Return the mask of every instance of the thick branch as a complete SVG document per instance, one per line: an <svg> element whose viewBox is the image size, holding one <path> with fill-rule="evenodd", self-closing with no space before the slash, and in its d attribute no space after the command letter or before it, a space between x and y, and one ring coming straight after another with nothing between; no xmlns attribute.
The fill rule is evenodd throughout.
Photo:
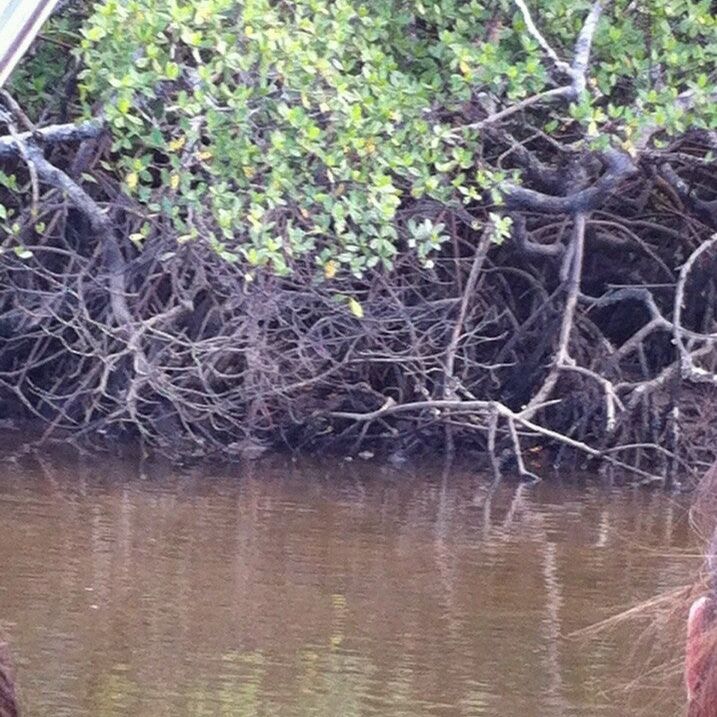
<svg viewBox="0 0 717 717"><path fill-rule="evenodd" d="M553 366L541 387L532 398L524 411L529 418L541 407L550 395L557 382L561 370L566 366L576 365L569 352L569 346L580 289L582 275L585 235L586 215L580 212L575 218L573 236L569 249L564 258L563 267L565 275L566 303L564 308L555 360Z"/></svg>
<svg viewBox="0 0 717 717"><path fill-rule="evenodd" d="M517 214L513 216L513 236L519 248L527 254L551 257L560 257L564 255L565 251L565 247L560 241L556 241L550 244L543 244L530 240L527 233L525 219L522 214Z"/></svg>
<svg viewBox="0 0 717 717"><path fill-rule="evenodd" d="M710 226L717 228L717 201L706 201L699 198L695 194L687 184L674 170L668 163L664 163L660 168L660 173L663 177L677 193L684 203L703 221Z"/></svg>
<svg viewBox="0 0 717 717"><path fill-rule="evenodd" d="M105 130L104 124L97 120L90 120L79 124L65 124L53 125L30 132L23 132L18 135L19 139L26 142L33 141L39 144L54 144L68 142L78 142L99 137ZM16 140L11 135L0 137L0 158L7 157L17 157L20 153Z"/></svg>
<svg viewBox="0 0 717 717"><path fill-rule="evenodd" d="M584 23L576 43L573 62L570 70L570 74L572 78L572 86L574 97L577 100L585 90L587 82L586 78L592 41L597 25L603 9L603 3L599 0L597 0L593 5Z"/></svg>
<svg viewBox="0 0 717 717"><path fill-rule="evenodd" d="M623 180L635 173L637 169L630 157L625 153L612 149L605 154L608 164L606 172L590 187L566 196L553 196L515 185L507 184L502 185L502 191L505 202L508 209L529 210L557 214L576 214L582 212L588 212L598 207L609 193L615 190Z"/></svg>

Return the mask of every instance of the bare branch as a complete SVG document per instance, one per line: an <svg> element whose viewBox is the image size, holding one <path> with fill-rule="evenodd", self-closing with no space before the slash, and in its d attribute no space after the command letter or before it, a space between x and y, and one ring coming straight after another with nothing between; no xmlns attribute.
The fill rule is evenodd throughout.
<svg viewBox="0 0 717 717"><path fill-rule="evenodd" d="M457 318L452 331L450 341L446 351L444 385L443 390L444 398L453 397L455 393L453 385L456 354L461 337L469 303L473 298L479 276L489 249L494 229L492 222L488 222L484 228L477 246L471 269L462 297Z"/></svg>
<svg viewBox="0 0 717 717"><path fill-rule="evenodd" d="M577 40L574 52L574 58L570 70L570 74L572 78L572 86L574 97L577 101L585 91L587 82L587 72L593 36L594 34L603 9L603 4L601 0L597 0L593 4L589 13L584 23Z"/></svg>
<svg viewBox="0 0 717 717"><path fill-rule="evenodd" d="M578 100L585 90L587 83L587 73L593 37L603 10L603 2L598 0L593 4L586 18L575 45L573 61L571 65L559 58L558 54L550 45L534 23L529 10L524 0L514 0L521 11L528 31L554 63L558 69L571 77L571 85L550 91L555 95L567 97ZM539 95L536 95L529 104L543 98Z"/></svg>
<svg viewBox="0 0 717 717"><path fill-rule="evenodd" d="M680 368L682 377L691 381L717 384L717 375L700 367L695 366L691 355L684 343L681 323L682 311L684 305L686 284L690 271L699 257L717 244L717 233L711 239L701 244L689 257L681 269L675 293L673 320L674 331L673 338L680 355Z"/></svg>
<svg viewBox="0 0 717 717"><path fill-rule="evenodd" d="M499 111L493 113L479 121L458 127L451 131L453 135L460 130L473 129L481 129L489 125L497 123L527 108L543 101L555 98L568 97L572 92L572 86L567 85L541 92L523 99Z"/></svg>
<svg viewBox="0 0 717 717"><path fill-rule="evenodd" d="M560 59L556 52L550 45L534 23L529 10L524 0L515 0L515 3L520 9L528 31L555 64L562 72L569 73L571 68L567 63Z"/></svg>
<svg viewBox="0 0 717 717"><path fill-rule="evenodd" d="M19 133L18 139L25 142L32 140L42 143L51 144L70 142L80 142L84 140L97 138L103 134L105 130L104 124L97 120L89 120L79 124L64 124L52 125L29 132ZM11 136L0 137L0 157L15 157L19 155L16 139Z"/></svg>
<svg viewBox="0 0 717 717"><path fill-rule="evenodd" d="M563 312L559 337L553 365L541 387L533 396L523 412L526 416L531 417L548 398L556 384L561 370L565 366L572 366L576 364L569 354L569 344L574 322L575 311L579 297L583 263L585 235L586 215L582 213L576 215L572 239L569 249L564 258L563 265L566 276L565 280L566 300Z"/></svg>
<svg viewBox="0 0 717 717"><path fill-rule="evenodd" d="M566 196L556 196L544 194L530 189L506 183L500 186L508 209L530 210L555 214L575 214L579 212L587 212L598 207L612 191L616 189L622 181L637 172L637 168L627 153L612 149L605 153L608 167L604 174L590 187Z"/></svg>
<svg viewBox="0 0 717 717"><path fill-rule="evenodd" d="M393 414L427 410L451 410L457 412L467 412L478 411L489 415L493 412L530 430L537 434L564 444L592 457L602 459L618 467L651 480L662 480L661 478L623 462L585 443L535 423L525 416L523 412L517 413L497 401L428 400L402 404L388 403L375 411L365 413L347 412L329 412L329 416L357 422L371 421Z"/></svg>
<svg viewBox="0 0 717 717"><path fill-rule="evenodd" d="M677 193L684 203L702 220L713 228L717 228L717 200L708 201L698 198L684 180L679 176L669 164L665 163L660 168L660 173L663 177Z"/></svg>

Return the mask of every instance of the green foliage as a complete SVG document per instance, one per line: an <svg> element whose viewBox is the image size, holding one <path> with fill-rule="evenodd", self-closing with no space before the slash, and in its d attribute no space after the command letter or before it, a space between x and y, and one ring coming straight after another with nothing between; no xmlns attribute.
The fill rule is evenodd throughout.
<svg viewBox="0 0 717 717"><path fill-rule="evenodd" d="M40 34L11 76L8 90L21 101L23 110L32 120L46 125L50 120L64 122L72 118L75 80L78 67L78 57L75 51L81 40L80 29L92 11L94 3L89 0L72 0L72 2L61 3L64 7L61 12L56 12L43 27Z"/></svg>
<svg viewBox="0 0 717 717"><path fill-rule="evenodd" d="M376 265L389 265L406 240L425 262L443 240L442 228L404 223L398 210L410 201L428 199L444 204L469 204L487 196L499 201L496 185L506 174L483 158L481 132L471 127L471 109L488 100L498 109L557 85L554 70L513 3L454 0L244 0L102 0L83 26L81 92L87 108L101 106L111 127L124 190L146 206L148 221L144 233L169 221L181 241L208 241L225 259L288 274L294 257L315 256L318 276L331 278L340 266L357 275ZM717 111L706 99L714 83L717 25L708 1L652 0L638 4L619 0L603 16L596 34L587 95L574 107L536 105L532 122L558 140L569 130L576 142L629 145L642 124L657 124L677 133L690 124L716 125ZM591 3L582 0L538 0L532 10L550 44L567 61ZM675 106L676 95L691 88L698 96L696 110L687 114Z"/></svg>

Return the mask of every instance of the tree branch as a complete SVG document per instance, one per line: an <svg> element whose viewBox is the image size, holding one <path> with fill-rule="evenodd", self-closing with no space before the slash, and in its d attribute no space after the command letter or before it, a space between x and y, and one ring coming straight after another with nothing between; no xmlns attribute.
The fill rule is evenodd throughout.
<svg viewBox="0 0 717 717"><path fill-rule="evenodd" d="M607 195L614 190L625 179L638 171L631 158L625 153L611 148L605 154L608 166L606 171L593 185L582 190L566 196L549 195L519 186L505 183L501 187L503 198L508 209L529 210L557 214L576 214L582 212L588 212L598 207Z"/></svg>
<svg viewBox="0 0 717 717"><path fill-rule="evenodd" d="M587 72L592 41L599 19L603 10L603 4L601 0L597 0L593 5L585 21L577 40L574 53L574 57L570 72L572 79L572 87L574 99L578 100L586 88L587 80Z"/></svg>
<svg viewBox="0 0 717 717"><path fill-rule="evenodd" d="M535 24L530 14L530 12L524 0L515 0L515 3L520 9L528 31L559 69L568 74L570 73L570 66L565 61L561 60L555 51L547 41Z"/></svg>
<svg viewBox="0 0 717 717"><path fill-rule="evenodd" d="M674 329L673 338L680 355L680 371L683 378L697 382L705 382L717 384L717 375L700 367L695 366L690 353L684 345L681 323L682 310L684 303L685 288L688 276L697 259L704 253L717 244L717 233L711 239L701 244L690 256L681 269L676 289L673 317L673 323Z"/></svg>
<svg viewBox="0 0 717 717"><path fill-rule="evenodd" d="M25 142L32 141L42 144L54 144L68 142L79 142L84 140L96 138L102 135L105 130L104 124L97 120L89 120L79 124L64 124L52 125L32 131L23 132L18 134L17 138ZM15 138L11 136L0 136L0 158L9 157L16 157L21 154Z"/></svg>
<svg viewBox="0 0 717 717"><path fill-rule="evenodd" d="M566 366L574 366L575 362L570 355L569 346L580 289L582 275L585 235L586 217L585 213L578 213L574 219L575 223L570 246L564 257L565 287L567 296L562 319L555 359L552 367L541 387L533 396L523 412L529 417L533 416L551 393L558 379L561 370Z"/></svg>
<svg viewBox="0 0 717 717"><path fill-rule="evenodd" d="M422 410L439 410L444 409L462 412L469 411L477 411L488 414L495 413L510 421L514 422L535 433L585 453L591 457L601 459L617 467L641 476L651 481L661 481L662 478L625 463L585 443L535 423L523 415L523 412L516 413L500 402L485 400L434 400L420 401L398 404L390 398L382 407L374 411L365 413L345 412L328 412L326 416L358 422L370 421L396 414Z"/></svg>
<svg viewBox="0 0 717 717"><path fill-rule="evenodd" d="M712 227L717 229L717 201L706 201L697 197L687 184L675 171L668 163L664 163L660 168L660 174L677 193L684 203L703 221Z"/></svg>

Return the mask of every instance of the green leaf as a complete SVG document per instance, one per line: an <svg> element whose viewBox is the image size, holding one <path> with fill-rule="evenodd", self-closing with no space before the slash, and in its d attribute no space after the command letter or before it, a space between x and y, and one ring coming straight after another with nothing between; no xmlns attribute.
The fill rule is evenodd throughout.
<svg viewBox="0 0 717 717"><path fill-rule="evenodd" d="M24 260L33 257L33 252L25 247L20 245L13 247L13 250L17 257Z"/></svg>

